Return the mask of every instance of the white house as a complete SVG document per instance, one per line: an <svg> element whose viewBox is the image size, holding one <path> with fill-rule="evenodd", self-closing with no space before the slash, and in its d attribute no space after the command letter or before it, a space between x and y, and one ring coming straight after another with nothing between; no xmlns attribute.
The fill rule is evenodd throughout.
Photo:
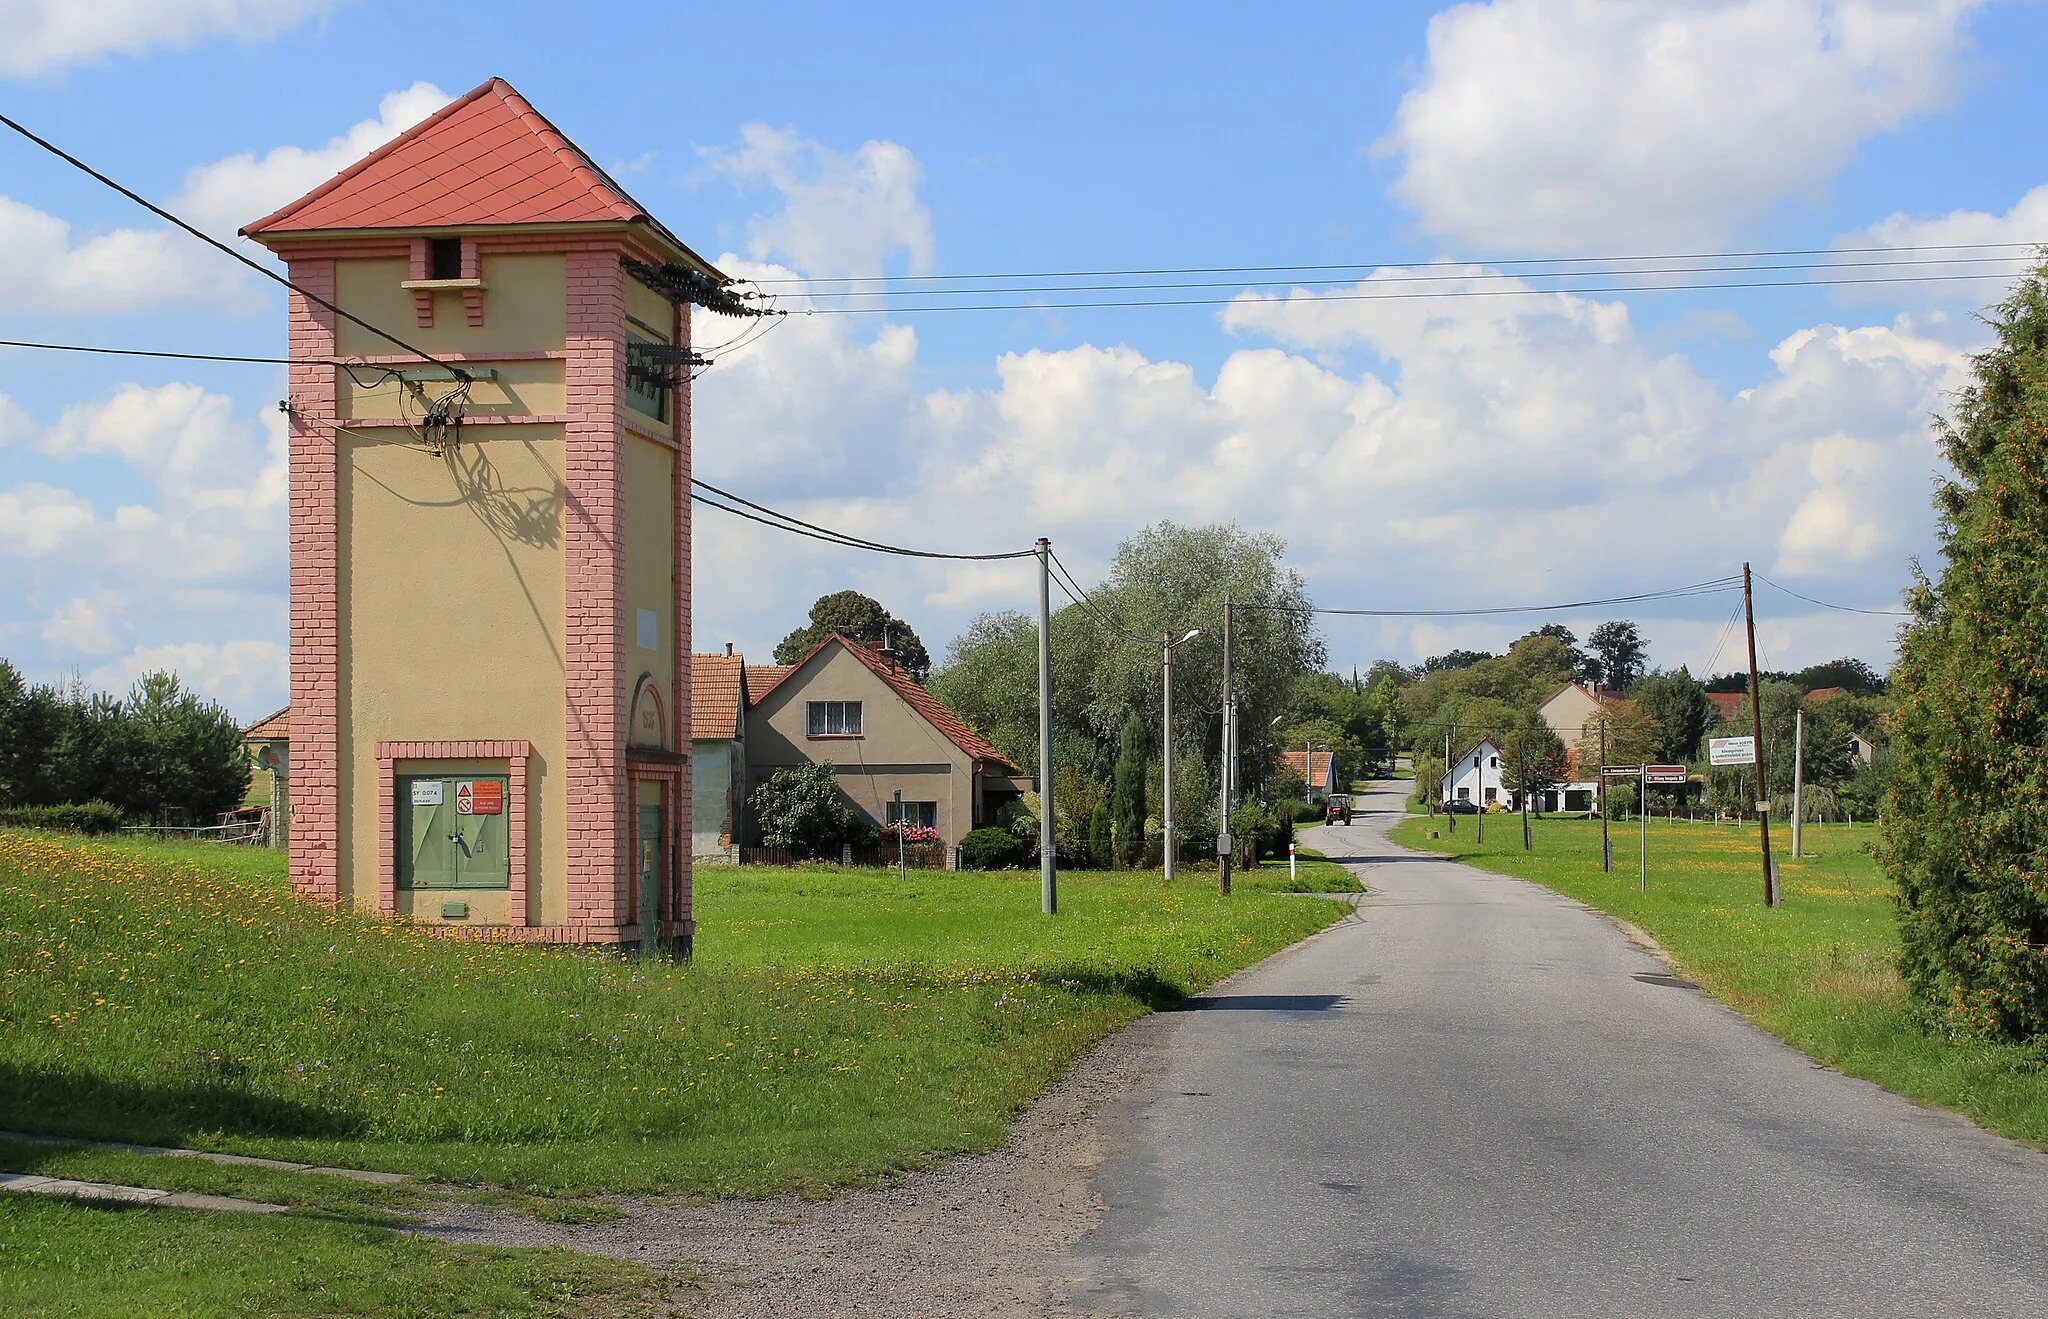
<svg viewBox="0 0 2048 1319"><path fill-rule="evenodd" d="M1489 740L1482 740L1476 747L1466 753L1443 777L1440 801L1470 801L1484 807L1498 801L1506 805L1510 797L1503 784L1504 767L1499 749Z"/></svg>

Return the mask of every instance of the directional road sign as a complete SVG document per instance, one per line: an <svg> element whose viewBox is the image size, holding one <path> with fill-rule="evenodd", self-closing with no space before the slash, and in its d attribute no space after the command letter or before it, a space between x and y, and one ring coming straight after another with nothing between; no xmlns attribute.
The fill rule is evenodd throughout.
<svg viewBox="0 0 2048 1319"><path fill-rule="evenodd" d="M1686 765L1648 765L1644 767L1645 781L1652 785L1682 784L1688 781L1688 771Z"/></svg>
<svg viewBox="0 0 2048 1319"><path fill-rule="evenodd" d="M1619 777L1638 777L1642 772L1642 765L1611 765L1604 766L1602 772L1604 776Z"/></svg>

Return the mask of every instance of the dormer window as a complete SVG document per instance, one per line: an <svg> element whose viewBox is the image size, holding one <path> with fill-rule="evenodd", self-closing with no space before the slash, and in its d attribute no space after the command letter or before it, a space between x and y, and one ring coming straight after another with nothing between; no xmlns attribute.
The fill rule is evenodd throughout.
<svg viewBox="0 0 2048 1319"><path fill-rule="evenodd" d="M439 238L430 240L429 249L429 278L436 280L453 280L462 278L462 261L461 240L457 238Z"/></svg>

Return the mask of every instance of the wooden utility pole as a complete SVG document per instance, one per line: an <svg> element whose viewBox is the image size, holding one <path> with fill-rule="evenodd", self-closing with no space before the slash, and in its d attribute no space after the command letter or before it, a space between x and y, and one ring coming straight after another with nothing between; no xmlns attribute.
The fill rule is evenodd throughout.
<svg viewBox="0 0 2048 1319"><path fill-rule="evenodd" d="M1523 786L1519 791L1523 840L1525 853L1532 850L1529 811L1531 793L1527 747L1527 734L1525 729L1518 737L1518 777Z"/></svg>
<svg viewBox="0 0 2048 1319"><path fill-rule="evenodd" d="M1754 620L1750 564L1745 561L1743 568L1744 611L1746 619L1749 672L1749 693L1752 709L1755 750L1754 770L1757 795L1764 891L1767 906L1778 906L1777 884L1771 856L1766 789L1767 782L1761 719L1760 688Z"/></svg>
<svg viewBox="0 0 2048 1319"><path fill-rule="evenodd" d="M1601 764L1596 768L1602 826L1603 872L1612 873L1612 852L1609 828L1609 803L1606 788L1607 780L1605 769L1609 753L1608 742L1608 726L1604 694L1604 684L1596 684L1595 691L1601 730L1600 756Z"/></svg>

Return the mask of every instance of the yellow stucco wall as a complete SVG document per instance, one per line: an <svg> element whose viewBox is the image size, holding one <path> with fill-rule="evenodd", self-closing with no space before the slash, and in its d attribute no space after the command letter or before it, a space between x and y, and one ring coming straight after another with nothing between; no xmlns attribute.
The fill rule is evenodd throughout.
<svg viewBox="0 0 2048 1319"><path fill-rule="evenodd" d="M381 325L427 352L516 352L562 350L566 343L566 258L558 254L483 255L479 267L485 286L485 325L473 328L467 324L460 292L436 292L434 326L416 326L412 292L400 287L410 269L405 258L338 261L336 272L336 303L372 324ZM404 351L346 319L337 321L337 351L344 355L388 355Z"/></svg>
<svg viewBox="0 0 2048 1319"><path fill-rule="evenodd" d="M671 729L678 708L674 633L676 616L674 480L677 456L669 446L628 433L625 438L625 547L623 616L628 694L637 691L641 674L652 673L661 691L664 711ZM652 610L656 645L650 649L640 646L639 611ZM672 733L665 742L674 749Z"/></svg>
<svg viewBox="0 0 2048 1319"><path fill-rule="evenodd" d="M559 426L504 426L472 431L446 459L406 446L403 431L390 438L345 432L341 439L341 625L344 630L341 715L343 832L341 863L344 890L358 907L375 908L378 891L379 835L377 741L523 739L531 742L528 825L530 918L539 924L565 921L566 820L558 775L564 762L563 584L561 534L563 436Z"/></svg>
<svg viewBox="0 0 2048 1319"><path fill-rule="evenodd" d="M973 776L971 759L918 714L866 666L835 645L784 681L748 714L748 792L780 767L827 760L833 762L839 786L855 804L879 824L894 790L901 788L906 801L935 801L938 805L938 828L946 843L956 843L972 826ZM865 733L857 738L811 738L807 733L808 702L820 700L861 700Z"/></svg>

